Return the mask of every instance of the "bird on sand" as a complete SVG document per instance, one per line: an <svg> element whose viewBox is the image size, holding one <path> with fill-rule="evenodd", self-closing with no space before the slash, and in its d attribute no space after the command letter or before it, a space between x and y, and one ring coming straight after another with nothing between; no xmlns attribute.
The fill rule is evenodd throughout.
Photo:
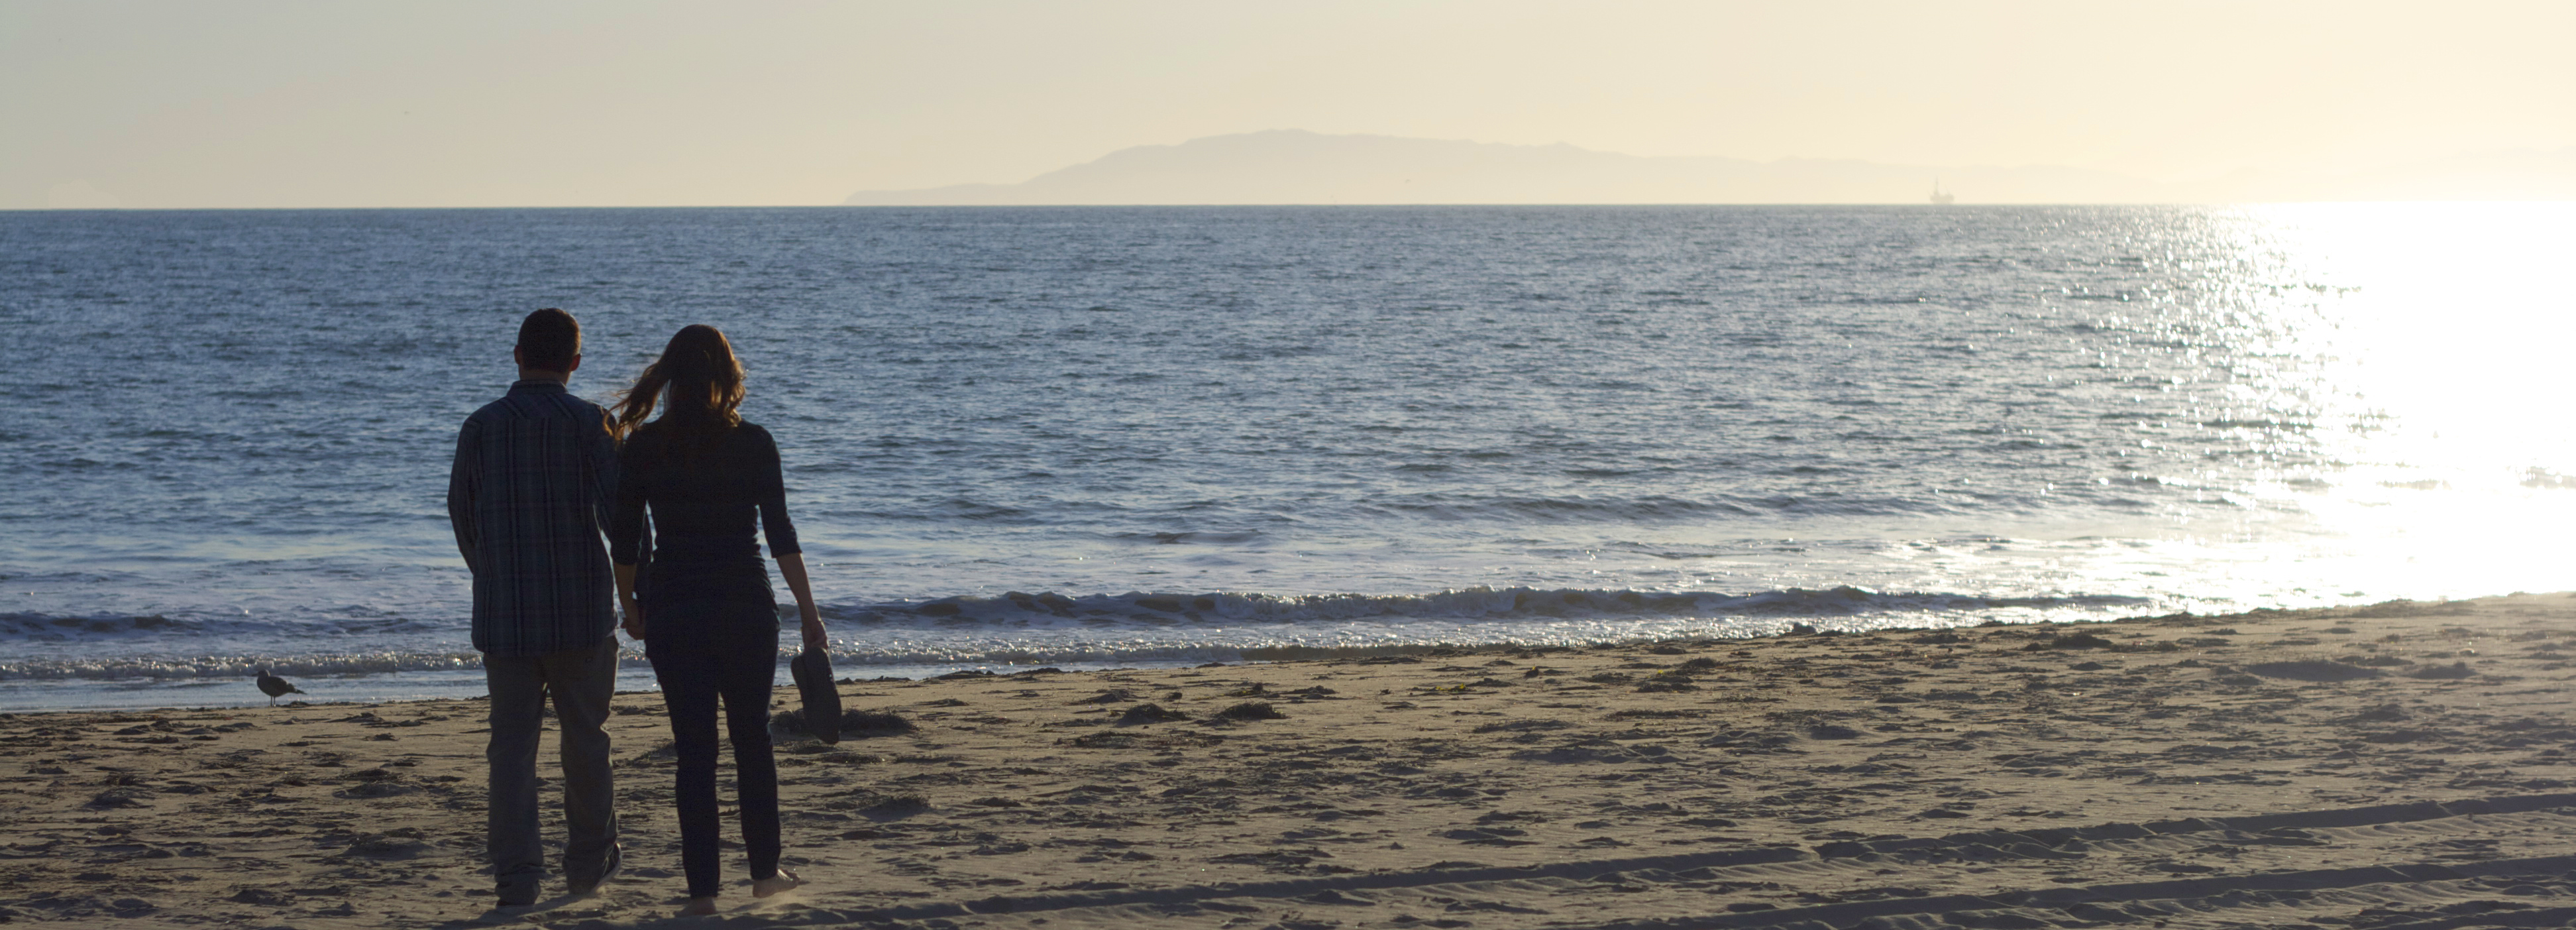
<svg viewBox="0 0 2576 930"><path fill-rule="evenodd" d="M273 675L266 669L259 669L256 673L256 684L260 690L271 698L271 706L274 706L277 698L290 693L297 694L306 694L300 689L281 678Z"/></svg>

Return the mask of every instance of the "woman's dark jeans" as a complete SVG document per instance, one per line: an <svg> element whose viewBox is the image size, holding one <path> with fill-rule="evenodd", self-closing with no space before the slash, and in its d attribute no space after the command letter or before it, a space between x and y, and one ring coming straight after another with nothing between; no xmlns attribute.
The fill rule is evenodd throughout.
<svg viewBox="0 0 2576 930"><path fill-rule="evenodd" d="M669 712L677 760L676 798L689 896L710 898L719 892L719 822L716 777L716 714L720 697L734 751L741 827L753 879L774 878L782 850L775 763L768 730L770 701L777 666L779 623L764 577L757 597L738 590L719 597L689 597L714 591L691 591L678 579L658 580L644 610L647 627L646 647Z"/></svg>

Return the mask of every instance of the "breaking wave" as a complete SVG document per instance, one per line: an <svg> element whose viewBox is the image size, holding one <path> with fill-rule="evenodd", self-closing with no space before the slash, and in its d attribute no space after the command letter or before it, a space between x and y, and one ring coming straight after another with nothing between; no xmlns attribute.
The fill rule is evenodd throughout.
<svg viewBox="0 0 2576 930"><path fill-rule="evenodd" d="M1880 593L1845 585L1826 589L1789 589L1746 594L1575 589L1467 588L1420 595L1273 595L1220 592L1200 594L1144 593L1071 597L1053 593L953 597L825 611L828 617L865 622L913 619L1015 623L1038 621L1181 623L1214 621L1288 623L1303 621L1397 618L1493 620L1646 617L1843 617L1863 614L1991 611L2001 609L2050 610L2106 610L2150 604L2148 598L2098 595L1999 597L1935 593Z"/></svg>
<svg viewBox="0 0 2576 930"><path fill-rule="evenodd" d="M1283 660L1379 657L1457 646L1554 645L1767 635L1801 624L1846 629L1961 626L1992 620L2097 619L2150 604L2146 598L2094 595L1999 597L1937 593L1881 593L1847 586L1748 593L1478 587L1417 595L1275 595L1238 593L1004 594L826 607L837 663L845 672L870 678L868 669ZM14 641L26 648L0 662L0 680L173 680L245 677L262 668L287 676L361 676L413 672L472 672L481 658L464 643L466 623L393 620L293 622L148 616L57 616L0 614L0 646ZM331 648L336 644L381 643L383 631L408 633L402 648ZM644 667L640 651L630 646L627 665Z"/></svg>
<svg viewBox="0 0 2576 930"><path fill-rule="evenodd" d="M400 618L287 620L192 616L105 614L58 615L30 612L0 613L0 642L69 642L161 637L221 638L242 636L345 637L370 637L435 632L455 624Z"/></svg>
<svg viewBox="0 0 2576 930"><path fill-rule="evenodd" d="M384 652L279 656L236 655L174 658L128 657L0 661L0 681L80 679L97 680L249 678L261 669L289 677L350 676L404 672L480 670L479 652Z"/></svg>

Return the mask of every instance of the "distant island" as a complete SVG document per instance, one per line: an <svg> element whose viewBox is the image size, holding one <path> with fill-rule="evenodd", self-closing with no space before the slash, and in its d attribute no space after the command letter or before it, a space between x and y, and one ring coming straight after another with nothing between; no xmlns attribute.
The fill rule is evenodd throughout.
<svg viewBox="0 0 2576 930"><path fill-rule="evenodd" d="M1996 167L1896 165L1849 160L1791 159L1763 162L1713 157L1648 157L1593 151L1569 145L1516 145L1371 135L1330 135L1298 130L1272 130L1129 148L1013 184L965 184L923 189L858 192L843 202L855 206L1007 205L1441 204L1927 204L1934 189L1959 203L2166 203L2370 199L2576 199L2576 149L2455 158L2396 170L2318 180L2250 173L2194 184L2167 184L2091 169L2051 166Z"/></svg>

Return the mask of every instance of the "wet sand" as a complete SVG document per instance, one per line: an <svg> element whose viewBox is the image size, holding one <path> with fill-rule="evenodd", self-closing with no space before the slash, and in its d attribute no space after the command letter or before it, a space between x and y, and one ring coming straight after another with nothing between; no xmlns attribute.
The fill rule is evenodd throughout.
<svg viewBox="0 0 2576 930"><path fill-rule="evenodd" d="M623 695L612 723L628 868L595 896L496 911L484 865L480 701L0 716L0 922L243 927L657 926L1152 927L1583 927L2542 926L2576 923L2575 595L2550 594L2328 610L1536 651L1500 649L1384 659L844 684L845 706L900 715L919 729L822 743L780 737L788 864L809 886L756 902L731 839L721 919L669 919L681 892L666 721L654 694Z"/></svg>

